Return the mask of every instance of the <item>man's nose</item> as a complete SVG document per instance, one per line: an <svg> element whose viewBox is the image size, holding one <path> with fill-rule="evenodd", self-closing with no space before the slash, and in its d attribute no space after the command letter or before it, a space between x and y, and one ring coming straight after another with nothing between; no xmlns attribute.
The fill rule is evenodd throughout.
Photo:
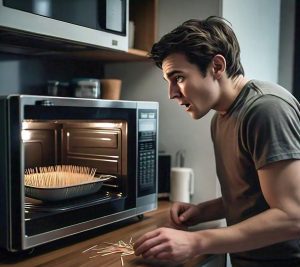
<svg viewBox="0 0 300 267"><path fill-rule="evenodd" d="M169 91L168 89L169 93L169 99L174 99L179 97L180 96L180 92L178 88L178 86L174 85L169 85Z"/></svg>

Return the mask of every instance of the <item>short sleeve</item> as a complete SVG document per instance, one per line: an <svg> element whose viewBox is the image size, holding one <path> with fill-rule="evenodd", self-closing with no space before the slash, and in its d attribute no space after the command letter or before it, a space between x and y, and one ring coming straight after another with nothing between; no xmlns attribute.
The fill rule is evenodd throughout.
<svg viewBox="0 0 300 267"><path fill-rule="evenodd" d="M258 169L270 163L282 160L291 159L300 159L300 129L299 110L294 106L279 97L272 95L263 95L254 102L246 112L242 126L242 142L244 147L251 156L257 170Z"/></svg>

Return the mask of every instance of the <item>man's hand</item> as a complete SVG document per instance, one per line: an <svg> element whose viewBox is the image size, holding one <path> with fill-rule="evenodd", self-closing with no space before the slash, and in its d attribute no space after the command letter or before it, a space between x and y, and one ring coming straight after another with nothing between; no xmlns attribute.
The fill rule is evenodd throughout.
<svg viewBox="0 0 300 267"><path fill-rule="evenodd" d="M159 228L147 233L141 237L136 241L134 245L135 255L139 256L141 255L145 258L154 258L164 260L169 260L177 262L183 262L196 256L197 241L194 233L184 231L167 228Z"/></svg>
<svg viewBox="0 0 300 267"><path fill-rule="evenodd" d="M177 202L175 202L172 206L170 212L171 227L178 229L184 229L190 226L194 225L198 223L200 219L200 210L198 206L193 204Z"/></svg>

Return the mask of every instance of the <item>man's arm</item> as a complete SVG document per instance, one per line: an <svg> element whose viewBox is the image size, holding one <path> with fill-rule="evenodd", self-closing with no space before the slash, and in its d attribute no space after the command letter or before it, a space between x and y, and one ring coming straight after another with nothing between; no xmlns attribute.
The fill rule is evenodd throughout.
<svg viewBox="0 0 300 267"><path fill-rule="evenodd" d="M192 226L200 223L224 218L224 208L222 198L218 198L201 203L197 205L192 204L188 203L176 202L172 205L170 212L170 226L176 228L183 229L189 226Z"/></svg>
<svg viewBox="0 0 300 267"><path fill-rule="evenodd" d="M222 198L221 197L216 199L211 200L198 204L199 212L200 215L198 223L222 219L225 217L225 214L223 202Z"/></svg>
<svg viewBox="0 0 300 267"><path fill-rule="evenodd" d="M258 172L261 188L265 198L271 209L264 212L235 225L226 228L202 231L197 233L198 237L199 253L213 253L236 252L255 249L276 243L292 239L296 239L300 238L300 160L286 160L274 163L261 168Z"/></svg>
<svg viewBox="0 0 300 267"><path fill-rule="evenodd" d="M211 229L194 232L187 232L164 228L160 228L146 234L136 242L135 247L137 256L141 254L145 257L153 257L170 260L183 261L199 254L237 252L255 249L288 240L300 238L300 160L287 160L271 164L258 171L260 181L263 194L270 207L270 209L233 226L217 229Z"/></svg>

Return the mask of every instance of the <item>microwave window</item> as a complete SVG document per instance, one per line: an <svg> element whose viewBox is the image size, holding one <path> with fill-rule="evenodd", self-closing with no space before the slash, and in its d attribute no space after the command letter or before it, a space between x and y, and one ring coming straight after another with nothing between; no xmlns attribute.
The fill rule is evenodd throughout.
<svg viewBox="0 0 300 267"><path fill-rule="evenodd" d="M97 30L105 30L125 34L126 26L126 0L49 0L3 0L4 6L11 8L50 18L56 20L65 22L85 27Z"/></svg>

